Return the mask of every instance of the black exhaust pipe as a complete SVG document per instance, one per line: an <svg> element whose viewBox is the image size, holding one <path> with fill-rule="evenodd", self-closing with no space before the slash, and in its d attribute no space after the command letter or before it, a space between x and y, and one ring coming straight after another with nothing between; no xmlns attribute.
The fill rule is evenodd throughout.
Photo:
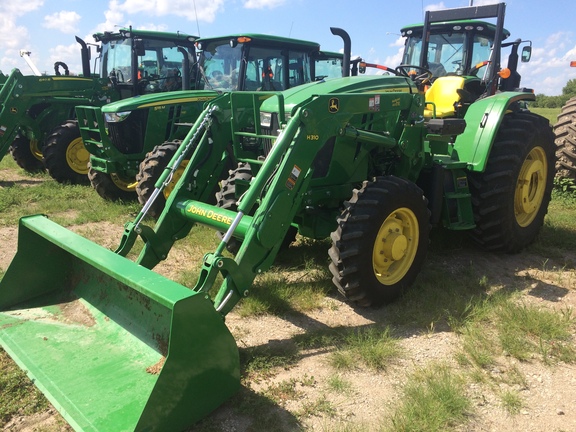
<svg viewBox="0 0 576 432"><path fill-rule="evenodd" d="M340 28L330 27L330 29L333 35L339 36L342 38L344 45L344 50L343 67L342 76L346 77L350 76L351 47L351 41L350 37L346 31Z"/></svg>
<svg viewBox="0 0 576 432"><path fill-rule="evenodd" d="M76 36L76 40L81 46L81 55L83 76L87 77L91 77L90 62L90 56L91 58L90 50L85 41Z"/></svg>

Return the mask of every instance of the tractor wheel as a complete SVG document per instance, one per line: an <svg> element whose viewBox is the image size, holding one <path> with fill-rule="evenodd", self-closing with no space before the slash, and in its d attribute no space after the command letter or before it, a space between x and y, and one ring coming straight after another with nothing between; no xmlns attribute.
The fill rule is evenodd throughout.
<svg viewBox="0 0 576 432"><path fill-rule="evenodd" d="M229 210L236 211L238 198L236 195L236 181L239 180L249 183L253 176L251 168L248 163L239 163L237 168L229 171L229 177L221 182L221 188L215 195L218 207ZM242 241L235 238L231 238L226 247L228 251L235 255L236 255L240 248ZM218 237L222 239L224 232L217 232Z"/></svg>
<svg viewBox="0 0 576 432"><path fill-rule="evenodd" d="M547 119L532 113L525 112L506 115L499 129L483 173L472 173L469 180L476 228L471 231L472 238L489 251L516 253L533 242L543 223L551 196L553 184L555 157L554 135Z"/></svg>
<svg viewBox="0 0 576 432"><path fill-rule="evenodd" d="M561 112L557 118L557 122L554 127L556 139L556 154L557 158L556 167L556 177L571 179L576 181L576 97L569 100L562 108Z"/></svg>
<svg viewBox="0 0 576 432"><path fill-rule="evenodd" d="M152 151L148 152L145 158L141 163L139 172L136 176L136 191L139 203L144 205L152 195L155 189L155 185L158 180L180 145L181 141L176 140L172 142L166 142L161 145L154 147ZM161 214L165 206L167 198L181 176L186 165L184 160L182 166L176 171L170 184L164 189L163 194L158 196L153 204L150 208L148 214L157 219Z"/></svg>
<svg viewBox="0 0 576 432"><path fill-rule="evenodd" d="M116 173L108 174L89 168L88 177L92 186L103 199L110 201L124 201L126 202L135 200L137 196L135 192L135 188L136 184L134 179L126 179Z"/></svg>
<svg viewBox="0 0 576 432"><path fill-rule="evenodd" d="M54 129L50 136L47 138L45 147L43 149L44 164L52 177L57 181L61 183L84 184L89 184L88 175L90 154L86 149L82 140L79 129L78 124L76 120L71 120Z"/></svg>
<svg viewBox="0 0 576 432"><path fill-rule="evenodd" d="M32 141L27 138L18 135L10 147L10 152L17 165L26 171L32 173L44 171L44 165L42 161L42 153L38 148L36 139Z"/></svg>
<svg viewBox="0 0 576 432"><path fill-rule="evenodd" d="M251 166L247 163L239 163L237 168L229 171L229 177L221 182L221 189L215 194L217 206L228 210L237 211L238 197L236 191L236 182L240 180L245 183L249 183L253 177ZM281 250L285 250L295 241L298 230L294 226L290 226L281 246ZM242 241L231 237L226 247L229 252L236 255L240 248ZM220 240L224 236L224 232L216 232ZM251 214L254 212L248 212Z"/></svg>
<svg viewBox="0 0 576 432"><path fill-rule="evenodd" d="M378 306L392 301L398 297L413 283L421 269L427 252L430 223L430 212L422 190L413 183L400 178L390 176L377 178L374 182L365 181L361 190L356 189L350 201L345 202L345 208L337 220L339 228L331 234L332 246L328 252L331 260L330 269L333 276L333 282L341 293L350 300L361 306Z"/></svg>

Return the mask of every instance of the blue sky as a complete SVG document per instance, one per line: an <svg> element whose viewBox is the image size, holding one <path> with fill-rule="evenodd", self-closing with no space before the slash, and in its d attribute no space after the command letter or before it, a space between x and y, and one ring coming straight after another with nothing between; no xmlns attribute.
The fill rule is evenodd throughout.
<svg viewBox="0 0 576 432"><path fill-rule="evenodd" d="M130 25L151 30L178 31L206 37L245 32L262 33L316 41L326 50L337 51L341 49L341 40L331 34L329 28L333 26L345 29L351 35L353 55L358 55L367 61L393 67L399 64L402 45L398 32L402 26L423 21L424 10L470 6L470 0L448 0L438 1L416 0L315 0L77 0L0 0L0 69L6 74L16 67L26 74L33 73L19 54L21 48L32 52L32 59L41 71L52 73L54 61L66 62L72 72L80 72L79 46L75 41L75 34L89 42L93 33ZM576 60L576 6L573 0L507 0L505 26L512 34L511 39L530 39L533 43L533 54L531 62L521 65L522 85L535 89L537 94L558 95L569 79L576 79L576 68L569 68L570 60ZM493 0L473 0L473 6L497 2Z"/></svg>

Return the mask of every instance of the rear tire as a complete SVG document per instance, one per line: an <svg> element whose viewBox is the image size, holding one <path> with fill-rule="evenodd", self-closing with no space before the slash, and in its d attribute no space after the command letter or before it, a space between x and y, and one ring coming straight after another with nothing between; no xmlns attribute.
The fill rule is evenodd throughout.
<svg viewBox="0 0 576 432"><path fill-rule="evenodd" d="M88 175L90 156L83 143L77 121L75 120L70 120L54 129L50 136L46 139L46 144L43 149L44 164L52 177L60 183L83 184L89 184Z"/></svg>
<svg viewBox="0 0 576 432"><path fill-rule="evenodd" d="M572 97L562 108L562 112L557 116L557 121L554 127L554 131L556 138L556 153L557 161L556 163L557 177L571 179L576 181L576 97Z"/></svg>
<svg viewBox="0 0 576 432"><path fill-rule="evenodd" d="M88 177L92 186L103 199L110 201L123 201L127 202L136 200L137 196L135 192L135 179L124 179L115 173L109 175L93 169L90 169L88 173Z"/></svg>
<svg viewBox="0 0 576 432"><path fill-rule="evenodd" d="M148 200L152 195L155 189L155 185L158 180L180 145L182 141L177 140L170 142L166 142L161 145L154 147L152 151L148 152L145 158L141 163L139 172L136 176L136 191L139 203L145 205ZM175 173L171 182L156 199L153 205L149 209L148 214L156 219L161 215L166 203L166 199L173 189L182 174L185 167L185 162Z"/></svg>
<svg viewBox="0 0 576 432"><path fill-rule="evenodd" d="M18 135L13 142L9 150L13 158L19 167L30 173L35 173L44 171L45 169L42 159L42 155L37 146L37 141L32 142L27 138Z"/></svg>
<svg viewBox="0 0 576 432"><path fill-rule="evenodd" d="M555 155L554 135L547 119L529 112L508 114L504 117L492 147L484 173L470 173L470 187L476 228L471 231L472 238L486 249L492 251L512 253L518 252L533 242L542 226L551 196L554 175Z"/></svg>
<svg viewBox="0 0 576 432"><path fill-rule="evenodd" d="M345 208L337 220L338 228L331 235L333 245L328 252L331 260L330 269L333 276L333 282L341 293L350 300L361 306L376 306L393 301L413 284L423 265L427 251L430 226L430 212L422 190L413 183L400 178L391 176L378 178L373 182L365 181L361 190L355 189L352 198L345 203Z"/></svg>

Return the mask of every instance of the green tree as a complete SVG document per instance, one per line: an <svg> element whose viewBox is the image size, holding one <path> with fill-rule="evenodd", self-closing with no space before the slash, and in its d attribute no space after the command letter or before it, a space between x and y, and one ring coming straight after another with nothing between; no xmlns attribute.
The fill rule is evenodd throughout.
<svg viewBox="0 0 576 432"><path fill-rule="evenodd" d="M576 95L576 79L570 79L567 83L565 87L563 87L562 92L563 95L573 96Z"/></svg>

